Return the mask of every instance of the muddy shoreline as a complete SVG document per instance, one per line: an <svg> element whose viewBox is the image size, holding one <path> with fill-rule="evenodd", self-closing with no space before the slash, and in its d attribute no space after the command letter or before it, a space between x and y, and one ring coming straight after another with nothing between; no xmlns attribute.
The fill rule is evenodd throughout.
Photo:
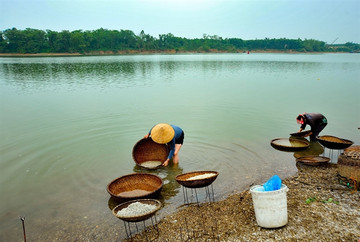
<svg viewBox="0 0 360 242"><path fill-rule="evenodd" d="M265 229L257 225L251 195L249 190L236 194L231 195L224 200L211 203L200 203L200 205L189 205L181 207L174 213L163 218L158 224L158 232L150 226L144 232L133 236L133 241L223 241L302 241L358 241L360 237L360 193L350 186L346 186L344 178L338 175L337 164L328 164L321 166L309 166L298 164L298 174L282 182L290 189L287 193L288 217L288 223L284 227L273 229Z"/></svg>

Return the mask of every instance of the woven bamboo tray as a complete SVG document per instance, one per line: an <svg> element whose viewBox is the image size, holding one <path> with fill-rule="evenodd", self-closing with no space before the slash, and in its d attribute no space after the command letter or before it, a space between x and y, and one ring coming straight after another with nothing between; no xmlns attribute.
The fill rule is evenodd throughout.
<svg viewBox="0 0 360 242"><path fill-rule="evenodd" d="M311 135L312 131L311 133L311 130L307 130L307 131L298 132L294 133L292 133L289 135L296 137L305 137Z"/></svg>
<svg viewBox="0 0 360 242"><path fill-rule="evenodd" d="M325 147L331 149L344 149L350 147L353 143L353 141L341 138L334 136L329 135L326 135L322 136L318 136L316 137L319 143L323 145Z"/></svg>
<svg viewBox="0 0 360 242"><path fill-rule="evenodd" d="M175 179L177 182L185 187L192 188L199 188L207 186L213 183L216 179L219 173L215 171L194 171L196 172L191 172L183 174L181 174L175 177ZM201 176L203 175L209 175L209 177L200 179L192 179L197 176Z"/></svg>
<svg viewBox="0 0 360 242"><path fill-rule="evenodd" d="M110 182L107 186L107 190L110 195L116 198L123 199L137 199L142 198L155 197L159 195L161 190L163 186L163 180L158 176L153 174L143 173L134 173L119 177Z"/></svg>
<svg viewBox="0 0 360 242"><path fill-rule="evenodd" d="M148 169L155 169L161 166L166 160L169 154L169 149L168 145L164 144L159 144L155 142L150 138L146 139L145 138L140 140L134 145L132 152L132 155L133 159L138 166ZM160 163L157 165L152 167L144 166L145 162L149 162L150 161L157 161Z"/></svg>
<svg viewBox="0 0 360 242"><path fill-rule="evenodd" d="M322 156L310 155L306 156L303 156L296 159L296 161L302 164L314 166L317 166L327 164L330 160L330 158Z"/></svg>
<svg viewBox="0 0 360 242"><path fill-rule="evenodd" d="M153 199L137 199L139 200L134 200L126 202L123 203L115 207L112 211L113 215L120 219L130 222L136 222L145 220L149 218L155 214L161 207L161 202L157 200ZM144 204L153 205L156 207L152 210L148 212L140 214L136 214L132 216L124 216L118 215L118 211L119 211L126 208L130 205L134 203L137 202L139 202Z"/></svg>
<svg viewBox="0 0 360 242"><path fill-rule="evenodd" d="M283 151L288 151L292 152L295 151L299 151L307 149L310 145L310 143L304 140L295 139L291 138L276 138L278 139L273 139L271 142L271 146L276 149Z"/></svg>

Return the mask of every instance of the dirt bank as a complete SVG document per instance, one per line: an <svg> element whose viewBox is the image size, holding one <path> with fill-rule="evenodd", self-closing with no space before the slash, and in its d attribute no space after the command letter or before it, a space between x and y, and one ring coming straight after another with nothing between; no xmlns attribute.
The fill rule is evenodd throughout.
<svg viewBox="0 0 360 242"><path fill-rule="evenodd" d="M287 195L288 213L288 224L282 228L274 229L265 229L258 226L256 222L251 195L248 190L238 194L231 195L225 200L212 203L201 203L200 206L196 205L182 206L177 212L162 219L158 224L158 231L148 227L146 232L133 237L133 241L142 241L146 240L155 241L360 241L360 192L340 183L343 179L339 176L336 164L328 164L320 167L299 165L297 175L283 181L289 188Z"/></svg>

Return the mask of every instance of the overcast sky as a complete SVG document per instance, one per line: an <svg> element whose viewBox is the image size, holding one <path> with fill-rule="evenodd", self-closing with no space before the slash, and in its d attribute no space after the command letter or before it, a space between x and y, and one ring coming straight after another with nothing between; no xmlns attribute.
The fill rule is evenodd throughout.
<svg viewBox="0 0 360 242"><path fill-rule="evenodd" d="M12 28L22 29L31 28L44 30L48 29L56 31L69 30L94 30L101 28L112 30L131 30L137 35L143 30L147 34L157 37L161 34L171 33L177 37L196 38L202 38L203 34L212 35L217 35L224 38L240 38L245 40L270 38L307 39L321 40L331 44L337 38L336 44L350 42L360 43L360 0L0 0L0 31Z"/></svg>

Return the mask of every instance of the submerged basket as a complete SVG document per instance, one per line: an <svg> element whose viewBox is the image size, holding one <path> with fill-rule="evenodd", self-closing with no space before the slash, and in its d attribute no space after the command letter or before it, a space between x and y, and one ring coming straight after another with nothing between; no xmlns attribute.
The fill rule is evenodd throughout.
<svg viewBox="0 0 360 242"><path fill-rule="evenodd" d="M169 148L167 144L159 144L155 142L150 138L145 139L145 138L138 141L133 148L132 155L134 160L136 164L142 167L149 169L156 169L156 168L161 166L166 160L169 154ZM150 161L159 161L159 165L152 167L148 167L144 166L144 163Z"/></svg>
<svg viewBox="0 0 360 242"><path fill-rule="evenodd" d="M163 186L163 180L158 176L153 174L143 173L134 173L132 174L125 175L115 179L108 184L107 189L108 193L112 196L116 198L123 199L135 199L151 197L155 197L159 195L161 190Z"/></svg>

